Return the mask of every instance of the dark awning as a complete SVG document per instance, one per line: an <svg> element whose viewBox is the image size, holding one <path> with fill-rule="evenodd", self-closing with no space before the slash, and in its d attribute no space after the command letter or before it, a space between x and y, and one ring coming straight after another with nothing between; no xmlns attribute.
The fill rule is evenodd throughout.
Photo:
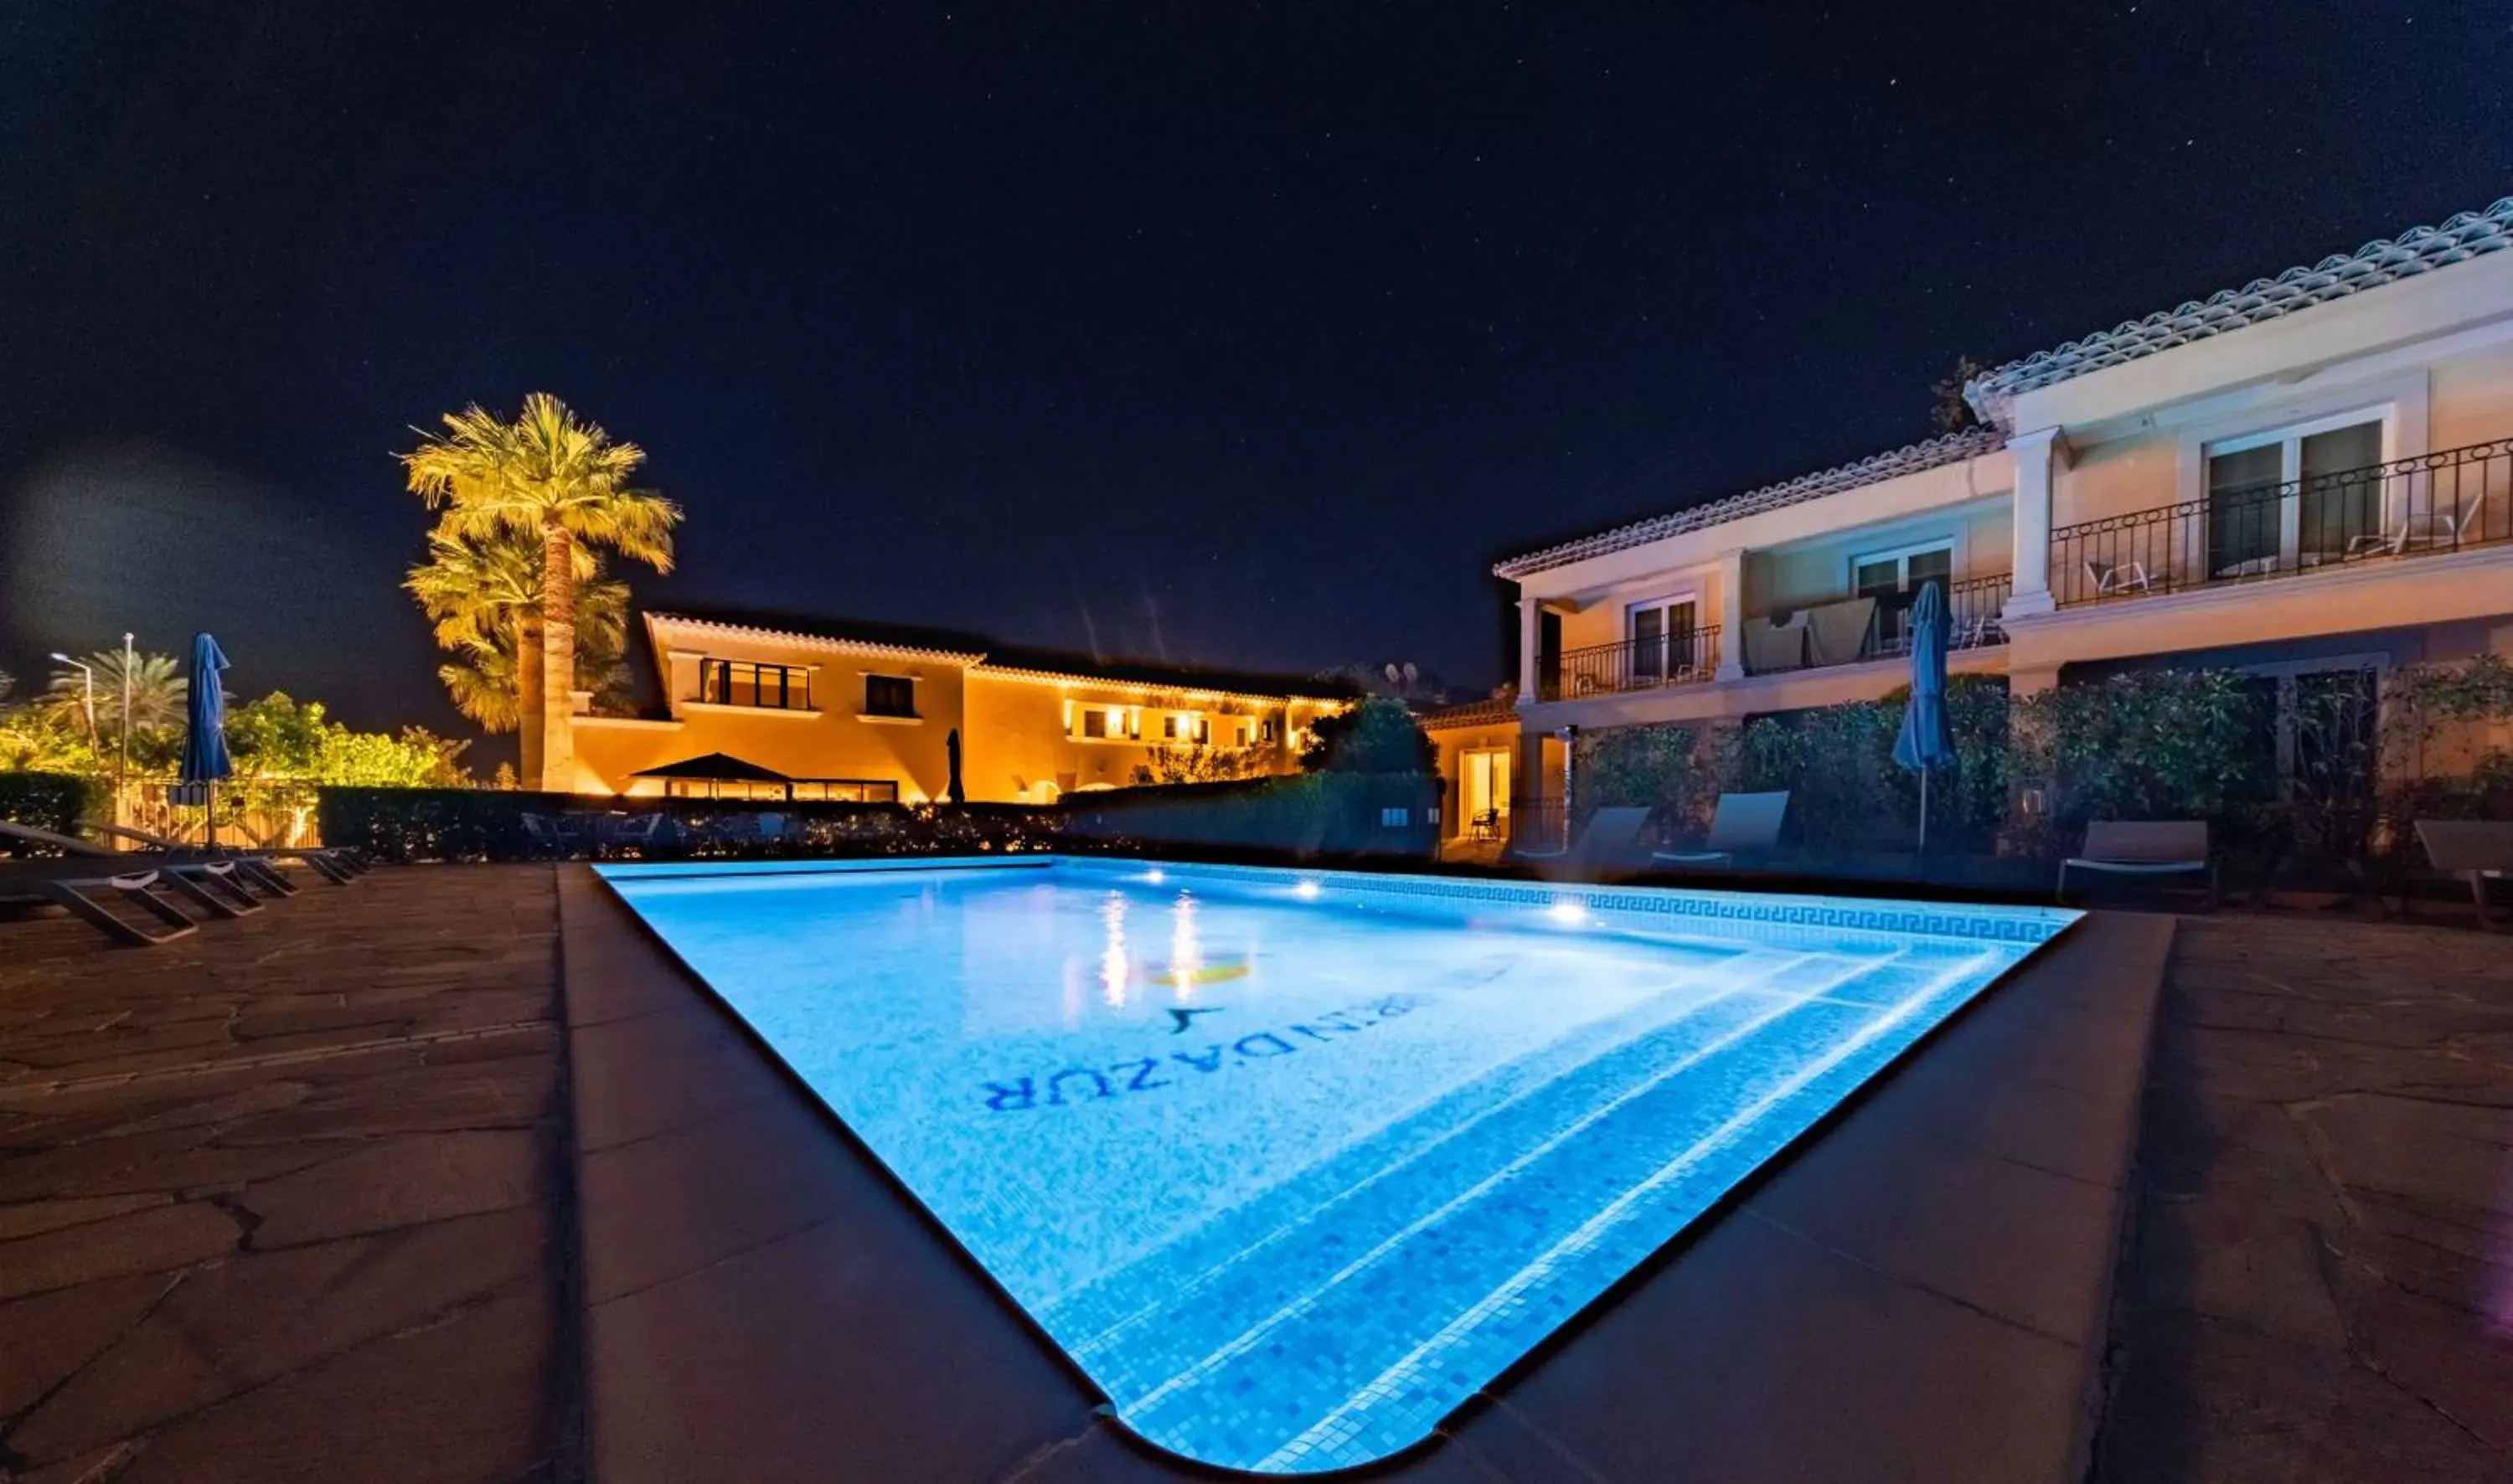
<svg viewBox="0 0 2513 1484"><path fill-rule="evenodd" d="M786 775L722 753L709 754L636 771L630 776L725 782L733 781L785 784L793 781Z"/></svg>

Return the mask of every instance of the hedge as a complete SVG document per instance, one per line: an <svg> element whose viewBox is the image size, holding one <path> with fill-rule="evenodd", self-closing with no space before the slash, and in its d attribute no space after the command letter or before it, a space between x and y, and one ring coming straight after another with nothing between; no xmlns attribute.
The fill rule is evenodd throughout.
<svg viewBox="0 0 2513 1484"><path fill-rule="evenodd" d="M316 807L320 838L327 846L349 846L387 862L543 860L568 853L533 838L523 822L527 812L573 823L567 816L662 813L666 822L642 854L705 858L781 855L853 856L1034 850L1052 847L1059 829L1056 810L1017 805L968 804L919 810L887 803L655 799L590 799L579 795L491 790L326 787ZM774 838L759 833L762 815L778 815L785 828Z"/></svg>
<svg viewBox="0 0 2513 1484"><path fill-rule="evenodd" d="M38 772L0 772L0 820L67 835L76 835L83 817L106 804L99 787L78 776ZM32 856L58 853L54 847L0 837L0 856Z"/></svg>
<svg viewBox="0 0 2513 1484"><path fill-rule="evenodd" d="M1195 785L1155 786L1073 794L1065 799L1066 840L1109 848L1181 846L1204 850L1250 850L1299 856L1394 854L1429 857L1437 851L1440 779L1416 773L1316 773Z"/></svg>

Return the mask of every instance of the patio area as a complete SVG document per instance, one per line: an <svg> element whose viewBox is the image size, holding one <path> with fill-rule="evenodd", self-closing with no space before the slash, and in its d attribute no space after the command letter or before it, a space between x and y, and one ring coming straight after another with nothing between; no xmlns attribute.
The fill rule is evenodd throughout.
<svg viewBox="0 0 2513 1484"><path fill-rule="evenodd" d="M912 1275L923 1322L820 1421L817 1476L984 1481L1163 1476L1072 1404L1072 1379L955 1264L926 1260L931 1231L848 1172L857 1159L731 1032L698 1024L678 996L613 971L652 952L631 935L570 966L618 986L573 1032L626 1045L685 1024L699 1035L685 1053L654 1040L670 1078L568 1088L561 1031L560 871L536 866L390 869L154 951L115 951L61 919L0 922L0 1479L639 1479L710 1440L673 1431L672 1392L618 1391L624 1355L653 1382L725 1345L790 1355L809 1328L733 1326L688 1306L727 1283L790 1317L798 1280L826 1303L887 1270ZM2179 921L2147 1080L2137 1230L2114 1293L2107 1412L2093 1443L2101 1480L2492 1479L2513 1473L2513 971L2498 941L2456 929L2230 915ZM1632 1429L1586 1403L1624 1374L1750 1407L1757 1383L1843 1350L1773 1343L1741 1371L1666 1371L1664 1344L1685 1328L1662 1290L1691 1266L1755 1280L1702 1322L1763 1323L1810 1264L1872 1316L1858 1346L1939 1345L1949 1406L1988 1385L1978 1354L2057 1352L1997 1291L2042 1251L2027 1238L1938 1275L1909 1271L1911 1229L1872 1253L1852 1205L1830 1211L1795 1167L1419 1462L1443 1477L1757 1478L1744 1453L1617 1453ZM2021 1125L1964 1121L1971 1109L1893 1085L1806 1154L1874 1159L1880 1134L1914 1126L1967 1149L1968 1199L2009 1179L2085 1187L2067 1147L2021 1148ZM583 1202L636 1211L637 1186L686 1152L716 1181L713 1201L642 1211L636 1245L578 1246L572 1168L605 1166ZM2049 1049L2051 1027L2017 1009L1954 1028ZM587 1379L628 1427L604 1457L578 1423ZM956 1420L953 1454L923 1448L909 1407ZM969 1386L973 1362L1019 1379L982 1405ZM1885 1478L1845 1434L1832 1475ZM567 887L578 913L605 905L582 877ZM743 1152L791 1152L777 1179ZM581 1359L576 1334L586 1304L597 1329ZM1904 1425L1898 1447L1927 1452L1926 1430Z"/></svg>

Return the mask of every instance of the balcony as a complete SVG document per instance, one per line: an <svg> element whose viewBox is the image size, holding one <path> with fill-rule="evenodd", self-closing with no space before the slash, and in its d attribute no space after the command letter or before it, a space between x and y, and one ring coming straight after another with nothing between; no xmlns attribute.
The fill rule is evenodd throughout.
<svg viewBox="0 0 2513 1484"><path fill-rule="evenodd" d="M1745 669L1753 675L1782 674L1908 655L1911 639L1909 610L1919 589L1907 593L1852 598L1793 611L1786 626L1760 619L1744 644ZM2008 640L1999 618L2013 587L2012 574L2002 572L1970 578L1945 586L1949 622L1948 648L1958 650L2004 644Z"/></svg>
<svg viewBox="0 0 2513 1484"><path fill-rule="evenodd" d="M2055 605L2063 607L2273 580L2351 566L2444 554L2513 539L2513 438L2373 466L2214 494L2209 497L2068 526L2053 532L2050 580Z"/></svg>
<svg viewBox="0 0 2513 1484"><path fill-rule="evenodd" d="M1546 702L1705 683L1713 679L1719 662L1718 626L1675 630L1661 636L1572 649L1547 657L1538 677L1538 699Z"/></svg>

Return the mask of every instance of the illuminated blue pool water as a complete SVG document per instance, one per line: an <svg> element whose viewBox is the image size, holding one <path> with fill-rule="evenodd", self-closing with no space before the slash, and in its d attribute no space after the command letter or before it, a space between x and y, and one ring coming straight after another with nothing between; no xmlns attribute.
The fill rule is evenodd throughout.
<svg viewBox="0 0 2513 1484"><path fill-rule="evenodd" d="M1367 1463L1410 1445L1937 1023L2076 918L2071 912L1636 890L1036 858L937 867L608 867L610 883L893 1171L1107 1394L1119 1419L1158 1445L1215 1465L1301 1473Z"/></svg>

